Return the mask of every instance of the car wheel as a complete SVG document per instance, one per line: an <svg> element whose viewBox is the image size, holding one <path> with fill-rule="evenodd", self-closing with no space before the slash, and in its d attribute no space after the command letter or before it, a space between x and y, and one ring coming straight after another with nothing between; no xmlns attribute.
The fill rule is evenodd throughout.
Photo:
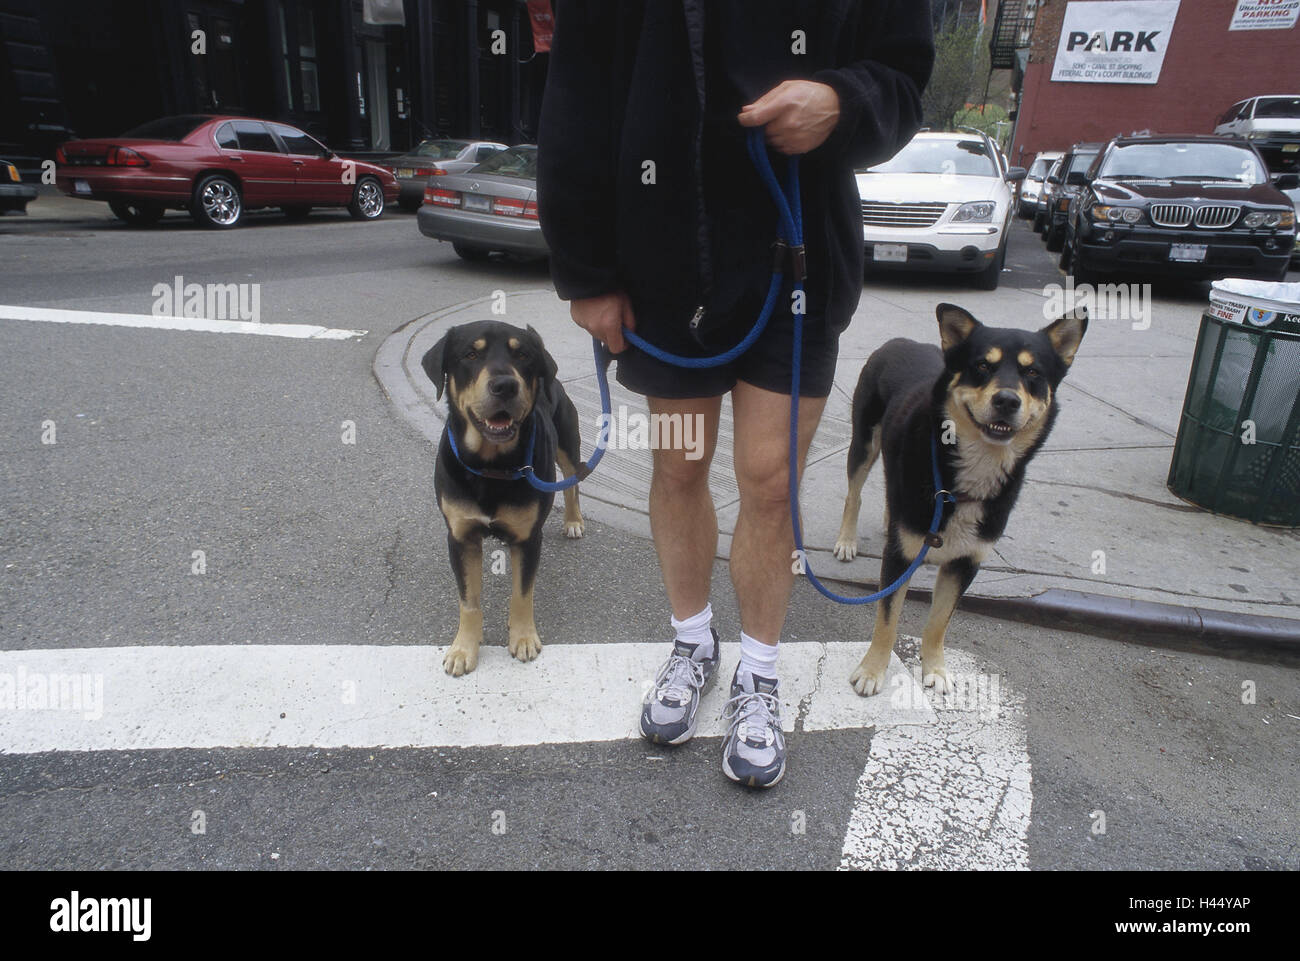
<svg viewBox="0 0 1300 961"><path fill-rule="evenodd" d="M1006 246L1005 242L999 249L992 262L987 268L975 275L975 285L977 289L986 290L995 290L999 287L1000 277L1005 261Z"/></svg>
<svg viewBox="0 0 1300 961"><path fill-rule="evenodd" d="M1061 252L1064 241L1064 229L1052 225L1047 227L1046 238L1046 249L1051 252Z"/></svg>
<svg viewBox="0 0 1300 961"><path fill-rule="evenodd" d="M1083 285L1096 286L1102 277L1098 272L1087 265L1081 255L1075 253L1072 258L1072 262L1069 271L1074 280L1074 285L1078 287Z"/></svg>
<svg viewBox="0 0 1300 961"><path fill-rule="evenodd" d="M1064 271L1069 272L1073 255L1073 246L1069 241L1067 236L1060 253L1058 260L1058 267Z"/></svg>
<svg viewBox="0 0 1300 961"><path fill-rule="evenodd" d="M233 179L223 174L213 174L202 178L195 187L190 209L193 217L201 226L217 229L227 229L235 227L242 219L243 209L241 192Z"/></svg>
<svg viewBox="0 0 1300 961"><path fill-rule="evenodd" d="M1042 213L1035 213L1033 217L1033 222L1032 226L1034 233L1042 233L1044 223Z"/></svg>
<svg viewBox="0 0 1300 961"><path fill-rule="evenodd" d="M110 201L109 206L112 212L120 219L126 223L135 226L147 226L155 224L160 221L164 213L164 209L161 205L145 202L121 201Z"/></svg>
<svg viewBox="0 0 1300 961"><path fill-rule="evenodd" d="M453 248L456 254L461 258L467 261L473 262L486 260L491 252L487 249L469 246L459 243L453 243Z"/></svg>
<svg viewBox="0 0 1300 961"><path fill-rule="evenodd" d="M286 206L281 208L287 219L296 221L306 219L309 215L312 209L310 206L302 206L297 205L293 206Z"/></svg>
<svg viewBox="0 0 1300 961"><path fill-rule="evenodd" d="M354 219L365 220L372 220L380 218L384 212L385 202L382 187L379 181L373 177L363 177L357 184L354 190L352 201L348 205L349 212Z"/></svg>

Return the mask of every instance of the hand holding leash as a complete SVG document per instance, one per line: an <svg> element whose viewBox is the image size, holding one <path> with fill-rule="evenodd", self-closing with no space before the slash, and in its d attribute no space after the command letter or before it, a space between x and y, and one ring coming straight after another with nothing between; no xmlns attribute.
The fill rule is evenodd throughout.
<svg viewBox="0 0 1300 961"><path fill-rule="evenodd" d="M589 298L579 299L571 301L571 316L575 323L605 345L614 354L623 352L627 346L623 336L623 329L635 330L635 320L629 297L620 290L612 293Z"/></svg>

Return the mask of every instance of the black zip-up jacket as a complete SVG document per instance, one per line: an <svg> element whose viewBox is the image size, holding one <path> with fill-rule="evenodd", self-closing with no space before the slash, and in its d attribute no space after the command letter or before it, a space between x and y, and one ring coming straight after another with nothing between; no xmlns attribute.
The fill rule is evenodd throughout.
<svg viewBox="0 0 1300 961"><path fill-rule="evenodd" d="M578 299L624 290L630 296L639 332L653 340L656 326L686 324L702 305L707 318L743 333L753 321L770 279L777 211L744 150L745 131L735 119L740 108L789 78L827 83L839 95L840 117L828 140L800 160L807 270L808 319L842 332L861 297L864 251L860 205L853 170L887 159L910 139L921 123L920 96L934 61L929 2L919 0L556 0L553 44L539 130L538 201L542 228L550 248L553 280L562 299ZM773 165L783 179L785 159L772 151Z"/></svg>

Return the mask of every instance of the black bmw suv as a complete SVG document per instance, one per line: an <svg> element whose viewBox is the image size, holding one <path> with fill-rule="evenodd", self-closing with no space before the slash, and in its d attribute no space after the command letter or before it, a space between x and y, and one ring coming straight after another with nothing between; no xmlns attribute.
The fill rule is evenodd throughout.
<svg viewBox="0 0 1300 961"><path fill-rule="evenodd" d="M1086 174L1069 211L1061 268L1071 269L1077 283L1093 283L1099 274L1115 272L1205 280L1239 277L1277 281L1285 278L1296 235L1296 209L1282 191L1300 185L1297 174L1280 174L1273 183L1259 154L1246 140L1208 135L1119 137L1106 144Z"/></svg>

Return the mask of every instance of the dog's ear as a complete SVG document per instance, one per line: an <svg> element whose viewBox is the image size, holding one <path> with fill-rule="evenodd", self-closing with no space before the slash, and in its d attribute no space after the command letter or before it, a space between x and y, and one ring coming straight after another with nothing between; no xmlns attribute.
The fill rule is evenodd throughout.
<svg viewBox="0 0 1300 961"><path fill-rule="evenodd" d="M1047 335L1055 351L1067 367L1071 365L1088 325L1087 309L1083 307L1076 307L1040 331Z"/></svg>
<svg viewBox="0 0 1300 961"><path fill-rule="evenodd" d="M421 364L426 374L436 387L436 399L440 400L443 393L446 376L446 353L450 332L448 332L423 356Z"/></svg>
<svg viewBox="0 0 1300 961"><path fill-rule="evenodd" d="M546 382L553 382L558 374L558 367L556 362L547 350L540 335L531 325L527 325L526 329L533 341L543 370L543 377Z"/></svg>
<svg viewBox="0 0 1300 961"><path fill-rule="evenodd" d="M951 304L941 303L936 307L936 316L939 324L942 348L945 353L964 342L981 324L964 309Z"/></svg>

